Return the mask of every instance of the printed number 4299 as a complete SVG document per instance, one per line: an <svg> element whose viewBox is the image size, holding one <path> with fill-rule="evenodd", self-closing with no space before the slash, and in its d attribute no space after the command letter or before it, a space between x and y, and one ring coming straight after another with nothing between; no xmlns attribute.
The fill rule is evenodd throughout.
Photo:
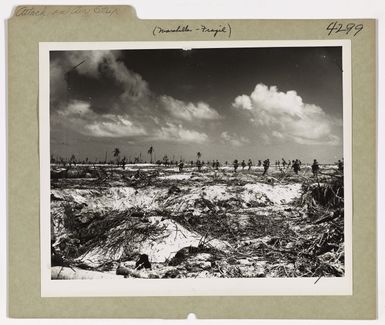
<svg viewBox="0 0 385 325"><path fill-rule="evenodd" d="M351 33L355 32L353 36L355 36L365 27L361 24L350 23L346 24L338 23L339 22L335 21L329 24L326 29L327 30L329 31L328 35L330 35L333 33L337 34L338 33L345 33L347 36L350 32Z"/></svg>

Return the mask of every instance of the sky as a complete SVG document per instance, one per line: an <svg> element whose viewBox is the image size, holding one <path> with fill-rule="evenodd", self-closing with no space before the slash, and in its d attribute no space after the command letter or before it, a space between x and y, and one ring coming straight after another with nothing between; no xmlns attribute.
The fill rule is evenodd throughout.
<svg viewBox="0 0 385 325"><path fill-rule="evenodd" d="M54 157L68 158L73 154L79 159L104 160L107 152L108 159L113 159L113 148L119 148L121 157L125 156L132 160L140 155L144 161L149 161L148 149L151 145L154 150L154 159L161 159L166 153L170 159L195 160L198 150L204 160L217 159L221 161L271 159L299 159L305 163L316 159L321 163L330 163L342 158L342 47L278 47L272 48L212 48L185 50L179 49L159 49L107 51L50 51L50 97L51 153Z"/></svg>

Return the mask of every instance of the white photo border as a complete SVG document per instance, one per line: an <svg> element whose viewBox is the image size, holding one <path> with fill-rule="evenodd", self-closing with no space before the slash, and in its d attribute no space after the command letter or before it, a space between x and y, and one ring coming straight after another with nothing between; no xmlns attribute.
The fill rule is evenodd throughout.
<svg viewBox="0 0 385 325"><path fill-rule="evenodd" d="M353 295L352 233L352 124L352 91L351 40L270 40L268 41L182 41L168 42L164 41L156 42L149 41L137 42L39 42L39 144L40 166L40 239L41 261L41 297L92 297L101 296L108 297L131 296L246 296L263 295L267 296L280 295L325 295L329 296L338 295ZM343 143L344 165L344 234L345 256L345 273L343 277L326 277L318 279L313 277L293 278L242 278L228 279L216 278L194 279L125 279L77 280L66 280L60 281L51 279L50 252L50 108L49 104L50 66L50 51L154 49L230 48L263 47L327 47L329 46L342 46L343 88Z"/></svg>

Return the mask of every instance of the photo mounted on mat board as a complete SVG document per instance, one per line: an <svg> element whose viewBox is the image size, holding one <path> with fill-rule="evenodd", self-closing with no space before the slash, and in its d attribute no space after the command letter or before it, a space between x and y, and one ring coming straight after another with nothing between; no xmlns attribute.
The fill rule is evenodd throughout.
<svg viewBox="0 0 385 325"><path fill-rule="evenodd" d="M42 296L156 296L179 295L352 295L351 63L350 41L276 41L40 43L40 106L41 216Z"/></svg>

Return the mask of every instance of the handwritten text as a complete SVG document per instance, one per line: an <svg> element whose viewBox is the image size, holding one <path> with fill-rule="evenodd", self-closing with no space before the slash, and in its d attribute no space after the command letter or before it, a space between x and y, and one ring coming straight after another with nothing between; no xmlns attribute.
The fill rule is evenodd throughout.
<svg viewBox="0 0 385 325"><path fill-rule="evenodd" d="M193 33L202 33L210 35L215 39L218 35L222 35L228 38L232 37L231 36L231 28L230 24L226 24L214 26L210 26L202 24L198 26L193 26L189 24L172 26L162 26L156 25L153 29L153 36L155 37L159 35L172 34L176 34L180 33L184 34Z"/></svg>

